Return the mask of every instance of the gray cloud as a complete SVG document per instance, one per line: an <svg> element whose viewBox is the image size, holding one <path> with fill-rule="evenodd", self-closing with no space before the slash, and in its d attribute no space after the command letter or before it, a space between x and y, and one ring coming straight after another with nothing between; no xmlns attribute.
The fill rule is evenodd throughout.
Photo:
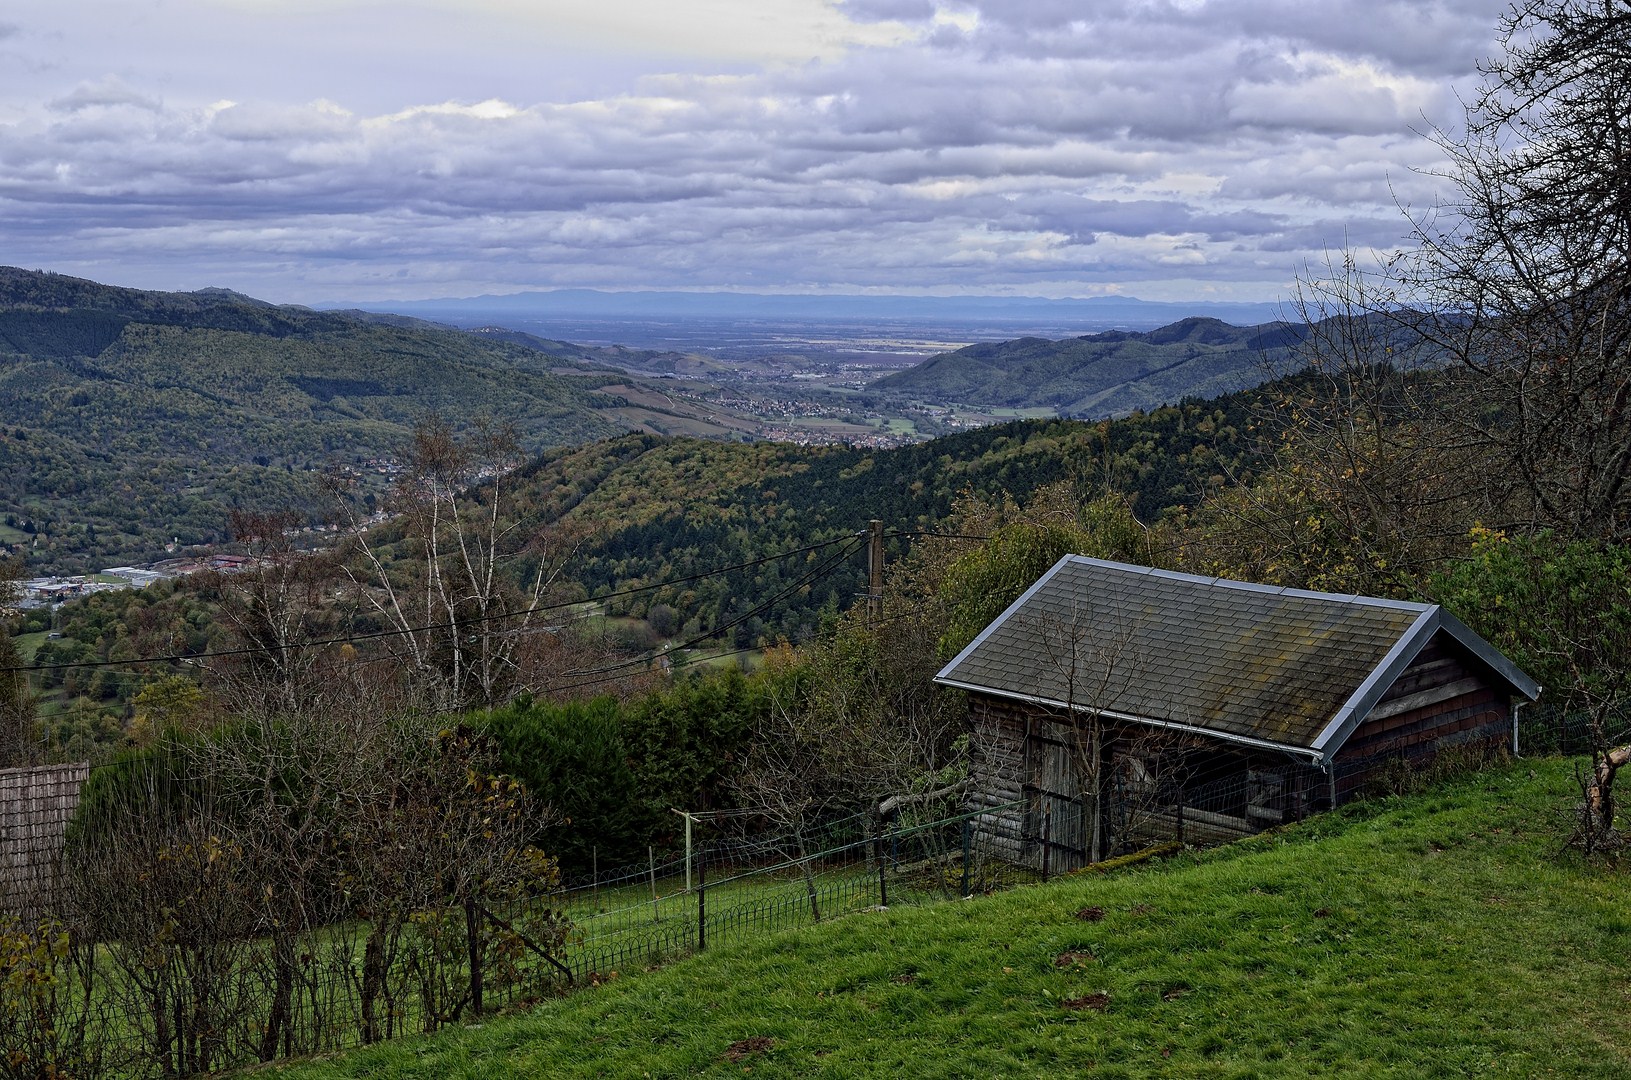
<svg viewBox="0 0 1631 1080"><path fill-rule="evenodd" d="M72 59L73 28L62 26L64 52L44 58L54 79L0 79L0 217L9 260L156 287L226 284L279 299L428 295L555 286L930 289L1274 296L1326 249L1347 243L1388 248L1405 232L1398 204L1425 206L1434 198L1433 149L1410 129L1455 118L1453 89L1488 45L1499 2L1294 5L1285 0L1196 3L1016 0L973 7L900 0L846 0L839 9L854 20L919 27L916 36L809 64L704 72L666 62L615 92L530 99L484 92L492 83L477 66L437 72L434 86L468 85L468 94L402 97L391 107L360 107L382 91L352 89L377 63L373 53L358 52L353 73L288 68L292 91L235 97L218 56L202 72L186 65L81 70Z"/></svg>
<svg viewBox="0 0 1631 1080"><path fill-rule="evenodd" d="M46 108L54 112L65 113L75 113L98 108L117 108L127 106L150 112L158 112L162 107L160 99L134 90L117 77L109 76L95 83L82 83L67 94L46 103Z"/></svg>
<svg viewBox="0 0 1631 1080"><path fill-rule="evenodd" d="M936 9L933 0L839 0L840 10L849 17L861 21L926 21L932 19Z"/></svg>

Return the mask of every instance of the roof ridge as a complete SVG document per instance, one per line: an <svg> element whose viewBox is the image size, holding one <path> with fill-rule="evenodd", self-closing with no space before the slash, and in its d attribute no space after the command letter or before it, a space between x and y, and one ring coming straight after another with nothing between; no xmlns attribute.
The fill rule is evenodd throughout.
<svg viewBox="0 0 1631 1080"><path fill-rule="evenodd" d="M1074 563L1090 565L1140 576L1153 577L1239 591L1337 602L1359 606L1378 607L1415 612L1420 615L1440 606L1427 603L1305 589L1288 586L1273 586L1217 576L1208 576L1075 554L1067 554L1064 559Z"/></svg>

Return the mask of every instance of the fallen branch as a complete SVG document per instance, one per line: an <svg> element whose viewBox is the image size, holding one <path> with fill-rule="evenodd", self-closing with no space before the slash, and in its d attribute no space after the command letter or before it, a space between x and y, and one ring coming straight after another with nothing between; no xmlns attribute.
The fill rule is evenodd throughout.
<svg viewBox="0 0 1631 1080"><path fill-rule="evenodd" d="M880 802L876 811L879 819L887 819L897 814L902 807L910 805L918 805L949 796L967 791L973 778L966 778L958 782L932 791L916 794L894 795Z"/></svg>

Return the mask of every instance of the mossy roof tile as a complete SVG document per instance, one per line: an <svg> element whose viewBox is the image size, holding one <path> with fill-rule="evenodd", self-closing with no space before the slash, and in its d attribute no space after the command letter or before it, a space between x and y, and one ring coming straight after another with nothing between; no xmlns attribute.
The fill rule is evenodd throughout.
<svg viewBox="0 0 1631 1080"><path fill-rule="evenodd" d="M1427 605L1259 586L1067 556L941 672L940 681L1082 709L1095 709L1303 748L1313 748L1336 716L1433 607Z"/></svg>

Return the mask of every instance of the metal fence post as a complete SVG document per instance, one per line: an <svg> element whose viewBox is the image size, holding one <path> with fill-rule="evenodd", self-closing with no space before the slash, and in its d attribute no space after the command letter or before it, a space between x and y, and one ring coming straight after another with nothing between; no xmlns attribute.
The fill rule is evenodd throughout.
<svg viewBox="0 0 1631 1080"><path fill-rule="evenodd" d="M965 818L962 824L962 849L961 890L960 895L966 897L970 895L969 884L969 878L971 855L972 831L971 821Z"/></svg>
<svg viewBox="0 0 1631 1080"><path fill-rule="evenodd" d="M656 881L654 848L648 845L648 860L650 887L653 907L653 923L660 922L659 900Z"/></svg>

